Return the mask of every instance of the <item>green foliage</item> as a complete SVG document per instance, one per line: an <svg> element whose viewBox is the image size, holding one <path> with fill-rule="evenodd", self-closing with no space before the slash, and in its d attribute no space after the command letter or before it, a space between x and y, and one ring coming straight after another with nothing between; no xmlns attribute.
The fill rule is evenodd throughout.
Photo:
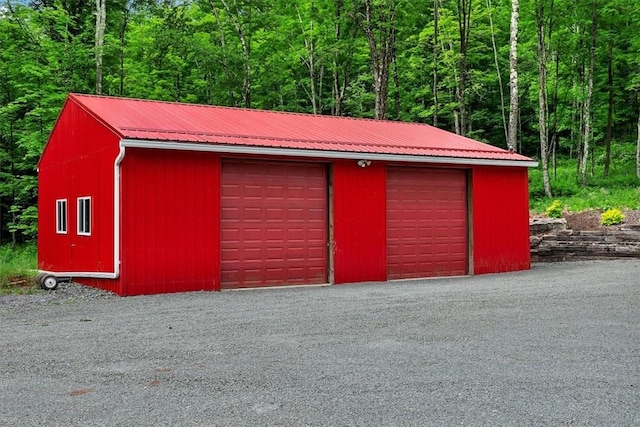
<svg viewBox="0 0 640 427"><path fill-rule="evenodd" d="M37 261L37 254L35 244L30 244L13 247L9 245L0 246L0 295L4 294L27 293L34 293L40 291L34 282L33 279L36 273Z"/></svg>
<svg viewBox="0 0 640 427"><path fill-rule="evenodd" d="M615 150L619 159L627 159L614 161L609 177L604 177L601 166L596 163L595 173L590 179L590 185L582 189L577 181L576 168L576 159L564 157L558 158L555 172L550 172L551 184L553 195L572 211L578 212L589 209L607 209L615 207L622 207L630 209L640 209L640 184L635 176L635 147L630 144L616 144ZM549 204L549 200L543 193L541 169L530 170L530 209L536 212L544 212ZM601 154L601 148L596 153L596 158ZM633 157L628 153L633 153Z"/></svg>
<svg viewBox="0 0 640 427"><path fill-rule="evenodd" d="M558 200L554 200L546 209L545 212L548 217L553 218L561 218L563 213L563 207L562 203Z"/></svg>
<svg viewBox="0 0 640 427"><path fill-rule="evenodd" d="M608 226L615 225L620 223L624 220L625 216L619 209L612 208L607 210L601 214L601 218L600 221L602 225Z"/></svg>
<svg viewBox="0 0 640 427"><path fill-rule="evenodd" d="M372 53L363 29L365 3L361 0L294 2L282 0L193 0L187 1L141 0L109 0L103 62L103 94L108 95L359 117L374 117ZM552 195L573 210L619 206L638 207L638 181L634 178L637 98L640 85L640 17L633 2L605 0L598 3L598 32L592 108L594 153L589 156L595 168L585 189L578 184L575 164L581 140L592 5L561 0L520 1L519 45L520 151L528 156L538 156L538 68L535 4L543 4L550 23L548 62L549 137L557 142L558 165L550 167ZM37 189L36 164L68 92L92 93L96 85L94 2L66 1L0 2L0 146L0 239L21 242L35 238ZM397 2L374 0L375 8L395 7L393 60L389 72L389 118L433 124L452 132L460 122L460 72L465 73L466 135L505 148L502 107L508 108L510 2L471 0L470 35L462 72L459 13L456 2L440 2L436 29L433 2ZM540 170L531 170L531 209L543 212L551 201L545 197ZM611 168L609 177L603 177L609 98L612 93ZM614 75L610 84L608 76L609 61Z"/></svg>

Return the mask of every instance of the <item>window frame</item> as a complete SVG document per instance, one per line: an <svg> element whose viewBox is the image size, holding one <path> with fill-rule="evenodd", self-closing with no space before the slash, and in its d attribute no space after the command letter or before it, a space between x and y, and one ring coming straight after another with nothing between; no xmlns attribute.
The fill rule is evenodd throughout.
<svg viewBox="0 0 640 427"><path fill-rule="evenodd" d="M56 199L56 214L55 212L56 220L56 234L68 234L68 201L65 197L65 199ZM63 211L61 213L61 207ZM63 215L60 214L63 213Z"/></svg>
<svg viewBox="0 0 640 427"><path fill-rule="evenodd" d="M82 197L77 197L77 234L80 236L91 236L92 211L91 207L92 203L92 198L89 196ZM87 229L83 228L86 224ZM87 219L85 222L85 218Z"/></svg>

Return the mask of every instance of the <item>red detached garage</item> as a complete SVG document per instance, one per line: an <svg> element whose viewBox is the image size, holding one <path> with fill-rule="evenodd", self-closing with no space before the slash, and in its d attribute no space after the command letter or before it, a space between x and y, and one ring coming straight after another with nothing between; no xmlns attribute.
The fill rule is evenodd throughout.
<svg viewBox="0 0 640 427"><path fill-rule="evenodd" d="M528 221L528 168L537 165L531 159L426 125L70 94L63 108L39 164L39 269L49 277L66 278L126 295L271 286L339 283L492 273L530 268Z"/></svg>

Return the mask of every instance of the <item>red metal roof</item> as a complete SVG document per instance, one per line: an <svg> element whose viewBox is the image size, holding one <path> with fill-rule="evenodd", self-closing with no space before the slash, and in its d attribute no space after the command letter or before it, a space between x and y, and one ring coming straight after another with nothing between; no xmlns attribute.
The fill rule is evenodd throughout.
<svg viewBox="0 0 640 427"><path fill-rule="evenodd" d="M133 99L86 95L70 94L69 98L112 129L123 139L145 141L183 143L329 151L357 153L499 160L531 162L530 158L424 124L292 113Z"/></svg>

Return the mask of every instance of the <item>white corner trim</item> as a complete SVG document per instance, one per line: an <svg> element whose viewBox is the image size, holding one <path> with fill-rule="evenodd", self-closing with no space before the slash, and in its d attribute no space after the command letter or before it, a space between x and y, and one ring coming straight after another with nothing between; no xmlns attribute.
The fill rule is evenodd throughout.
<svg viewBox="0 0 640 427"><path fill-rule="evenodd" d="M174 150L258 155L295 157L362 160L426 163L484 166L503 166L526 167L530 168L539 166L537 161L488 159L441 156L407 155L372 153L365 153L342 151L332 151L253 146L226 144L189 143L165 141L123 139L120 143L120 147L153 149Z"/></svg>

